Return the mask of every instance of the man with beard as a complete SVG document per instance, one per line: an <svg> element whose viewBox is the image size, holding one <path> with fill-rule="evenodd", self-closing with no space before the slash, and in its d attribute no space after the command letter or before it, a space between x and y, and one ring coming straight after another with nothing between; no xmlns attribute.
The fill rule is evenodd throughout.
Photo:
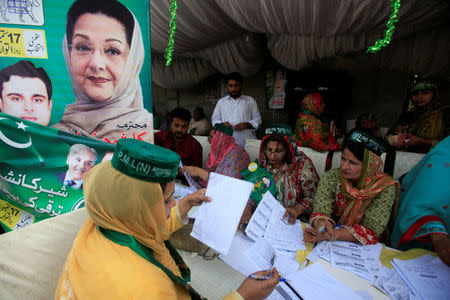
<svg viewBox="0 0 450 300"><path fill-rule="evenodd" d="M238 73L232 73L227 76L227 88L229 95L219 99L212 116L212 124L213 126L218 123L222 123L232 128L234 132L233 136L237 145L245 146L246 138L252 139L256 139L255 130L261 125L262 121L256 102L252 97L241 94L242 90L243 77Z"/></svg>
<svg viewBox="0 0 450 300"><path fill-rule="evenodd" d="M181 108L177 108L169 113L170 121L170 127L169 131L162 131L155 133L155 144L169 149L177 153L181 158L182 165L202 167L202 148L199 142L188 133L189 123L191 119L191 114L187 109Z"/></svg>
<svg viewBox="0 0 450 300"><path fill-rule="evenodd" d="M83 184L83 179L89 170L94 166L97 159L97 154L96 150L85 145L81 144L75 144L70 147L66 162L68 166L67 172L58 173L57 176L59 181L66 186L68 186L73 189L81 189Z"/></svg>

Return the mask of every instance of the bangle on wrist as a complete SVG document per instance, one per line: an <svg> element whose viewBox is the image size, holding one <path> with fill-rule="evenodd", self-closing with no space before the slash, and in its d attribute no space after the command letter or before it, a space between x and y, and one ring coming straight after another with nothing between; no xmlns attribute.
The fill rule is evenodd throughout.
<svg viewBox="0 0 450 300"><path fill-rule="evenodd" d="M253 213L256 209L256 207L252 205L252 204L248 202L247 205L247 206L251 208L251 209Z"/></svg>

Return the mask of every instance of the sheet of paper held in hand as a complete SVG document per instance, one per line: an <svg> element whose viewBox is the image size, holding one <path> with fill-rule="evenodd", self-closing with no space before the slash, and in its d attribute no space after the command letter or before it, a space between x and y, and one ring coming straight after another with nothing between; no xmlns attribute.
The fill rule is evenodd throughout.
<svg viewBox="0 0 450 300"><path fill-rule="evenodd" d="M202 187L199 183L195 181L195 179L187 173L183 171L183 173L186 179L189 184L190 188L194 191L196 191L200 189L202 189ZM182 170L183 166L183 165L181 161L180 162L179 166Z"/></svg>
<svg viewBox="0 0 450 300"><path fill-rule="evenodd" d="M253 183L211 172L209 178L207 189L205 195L211 198L211 202L203 203L198 210L197 216L191 234L191 236L219 252L226 255L229 250L242 214L253 188Z"/></svg>
<svg viewBox="0 0 450 300"><path fill-rule="evenodd" d="M274 198L272 194L268 192L264 196L251 218L245 231L248 237L249 237L256 241L261 237L265 237L274 248L291 251L296 251L300 249L305 249L305 245L303 241L303 233L300 220L297 220L294 225L287 224L286 220L282 218L287 210Z"/></svg>

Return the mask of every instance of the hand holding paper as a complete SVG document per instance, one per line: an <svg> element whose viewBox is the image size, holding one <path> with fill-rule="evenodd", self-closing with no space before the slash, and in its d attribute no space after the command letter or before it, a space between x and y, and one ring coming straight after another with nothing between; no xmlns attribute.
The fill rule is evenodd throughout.
<svg viewBox="0 0 450 300"><path fill-rule="evenodd" d="M228 253L230 247L243 211L253 187L252 183L211 172L209 178L208 186L205 195L213 200L199 207L191 236L195 238L219 252L224 254Z"/></svg>

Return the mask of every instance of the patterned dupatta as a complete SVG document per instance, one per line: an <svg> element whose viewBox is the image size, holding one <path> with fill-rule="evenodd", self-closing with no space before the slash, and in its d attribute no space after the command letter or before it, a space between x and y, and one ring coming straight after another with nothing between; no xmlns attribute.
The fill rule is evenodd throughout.
<svg viewBox="0 0 450 300"><path fill-rule="evenodd" d="M348 202L348 204L338 224L344 224L350 226L361 223L367 208L375 197L388 186L395 184L397 189L397 198L399 194L399 183L390 176L384 173L383 172L383 163L380 157L366 148L365 147L363 165L360 178L355 186L348 180L341 176L341 192L343 196Z"/></svg>
<svg viewBox="0 0 450 300"><path fill-rule="evenodd" d="M223 133L217 130L211 142L211 150L205 168L210 171L214 171L226 155L230 150L237 146L233 137L229 135Z"/></svg>
<svg viewBox="0 0 450 300"><path fill-rule="evenodd" d="M311 148L318 151L323 151L327 150L334 151L340 149L340 146L333 135L332 135L329 127L325 119L321 115L320 108L323 102L323 96L319 93L310 93L301 101L301 111L296 122L293 136L298 146Z"/></svg>
<svg viewBox="0 0 450 300"><path fill-rule="evenodd" d="M286 207L291 207L295 205L298 191L297 185L297 178L302 172L305 161L309 159L303 152L298 151L294 139L288 136L283 136L284 140L289 144L289 148L285 149L291 153L292 161L288 164L284 163L280 169L275 169L270 163L266 153L266 149L264 146L264 140L268 138L271 135L266 135L261 142L259 157L259 164L264 167L267 171L271 173L276 183L277 191L278 191L277 200Z"/></svg>

